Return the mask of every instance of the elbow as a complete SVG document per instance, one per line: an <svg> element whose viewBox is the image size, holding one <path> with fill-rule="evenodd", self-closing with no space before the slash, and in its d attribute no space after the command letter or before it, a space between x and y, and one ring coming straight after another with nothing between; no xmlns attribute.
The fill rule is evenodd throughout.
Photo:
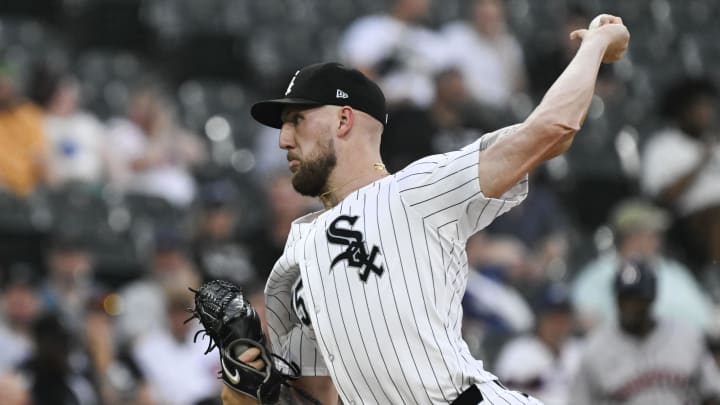
<svg viewBox="0 0 720 405"><path fill-rule="evenodd" d="M570 146L581 125L577 123L573 123L553 117L535 118L527 124L532 128L531 131L537 135L546 149L543 157L546 159L551 159L565 152Z"/></svg>

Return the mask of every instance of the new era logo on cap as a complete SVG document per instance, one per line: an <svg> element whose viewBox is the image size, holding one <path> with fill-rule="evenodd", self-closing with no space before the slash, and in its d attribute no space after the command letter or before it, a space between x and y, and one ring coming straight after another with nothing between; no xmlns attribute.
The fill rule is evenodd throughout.
<svg viewBox="0 0 720 405"><path fill-rule="evenodd" d="M260 123L276 128L281 128L283 124L281 117L283 109L290 105L296 105L308 108L326 105L348 106L368 114L383 124L387 122L386 113L385 98L380 88L358 70L346 67L337 63L322 63L308 66L296 72L290 80L285 92L284 98L262 101L254 104L251 110L252 116Z"/></svg>

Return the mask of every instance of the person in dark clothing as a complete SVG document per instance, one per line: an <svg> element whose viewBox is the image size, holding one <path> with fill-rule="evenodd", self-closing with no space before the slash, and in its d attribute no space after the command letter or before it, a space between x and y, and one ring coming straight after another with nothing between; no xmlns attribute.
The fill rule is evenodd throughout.
<svg viewBox="0 0 720 405"><path fill-rule="evenodd" d="M33 334L35 346L35 354L26 362L20 366L20 373L25 379L30 389L33 405L97 405L102 403L87 359L74 343L68 328L62 323L61 318L54 314L48 314L39 318L33 325Z"/></svg>

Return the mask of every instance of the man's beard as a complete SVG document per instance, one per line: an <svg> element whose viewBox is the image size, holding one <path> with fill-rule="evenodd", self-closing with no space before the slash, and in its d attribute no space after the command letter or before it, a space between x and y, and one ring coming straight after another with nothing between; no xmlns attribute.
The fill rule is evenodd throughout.
<svg viewBox="0 0 720 405"><path fill-rule="evenodd" d="M336 165L337 159L333 149L333 143L331 140L326 146L324 151L321 152L320 156L312 160L303 160L292 178L292 184L296 191L305 196L317 197L326 191L327 184L330 174Z"/></svg>

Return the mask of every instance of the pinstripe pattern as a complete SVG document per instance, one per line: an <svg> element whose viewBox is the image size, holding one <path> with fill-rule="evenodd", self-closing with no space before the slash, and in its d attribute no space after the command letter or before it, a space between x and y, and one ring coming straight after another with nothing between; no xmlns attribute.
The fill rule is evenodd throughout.
<svg viewBox="0 0 720 405"><path fill-rule="evenodd" d="M484 405L543 405L540 401L532 397L526 395L519 392L510 390L502 386L495 381L481 383L477 385L483 397L483 401L479 404Z"/></svg>
<svg viewBox="0 0 720 405"><path fill-rule="evenodd" d="M456 152L428 157L412 164L403 170L357 190L333 208L306 216L295 221L283 255L273 269L266 288L270 337L276 350L300 365L304 375L330 374L345 404L364 403L448 404L472 384L492 381L496 377L483 369L482 362L473 358L460 333L462 310L460 303L467 284L467 259L464 248L468 237L522 201L527 193L527 179L521 182L500 199L485 198L479 188L478 171L478 153L503 133L490 134ZM354 263L348 254L352 237L365 248L358 254L366 262ZM301 306L293 302L293 286L302 277L302 290L294 299L303 301ZM304 312L310 319L309 325L301 325ZM371 257L375 270L365 273ZM304 307L297 315L294 308Z"/></svg>

